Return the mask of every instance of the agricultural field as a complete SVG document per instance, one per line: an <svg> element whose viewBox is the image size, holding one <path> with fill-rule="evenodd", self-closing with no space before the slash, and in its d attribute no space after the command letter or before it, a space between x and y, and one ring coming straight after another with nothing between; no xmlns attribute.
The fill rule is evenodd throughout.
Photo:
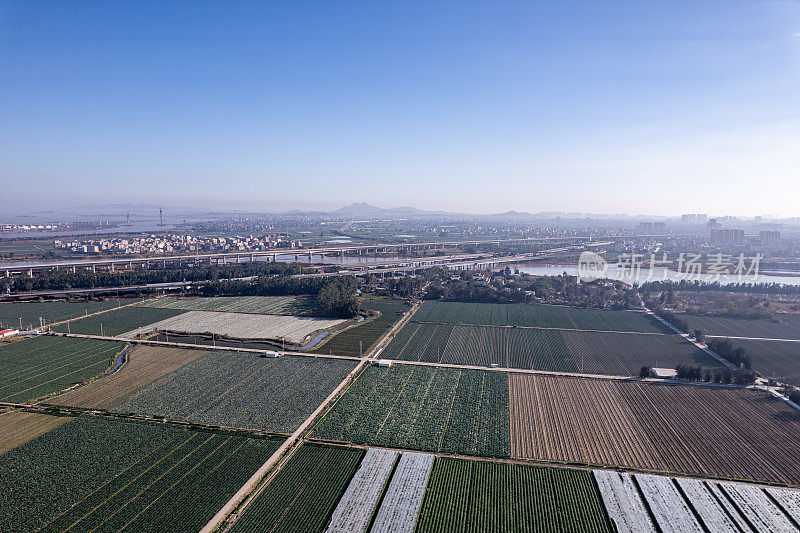
<svg viewBox="0 0 800 533"><path fill-rule="evenodd" d="M416 528L417 533L437 532L534 531L609 532L611 528L605 516L602 504L589 472L584 471L449 458L436 458Z"/></svg>
<svg viewBox="0 0 800 533"><path fill-rule="evenodd" d="M286 356L278 358L262 358L258 354L213 351L154 382L114 411L162 416L174 420L261 430L280 433L291 433L306 419L355 366L355 361L301 356Z"/></svg>
<svg viewBox="0 0 800 533"><path fill-rule="evenodd" d="M198 531L279 446L279 440L270 438L253 438L226 432L195 431L171 425L82 416L0 456L0 532L87 530L122 531Z"/></svg>
<svg viewBox="0 0 800 533"><path fill-rule="evenodd" d="M430 454L410 452L404 452L401 456L377 512L370 533L413 533L415 529L434 461L434 456Z"/></svg>
<svg viewBox="0 0 800 533"><path fill-rule="evenodd" d="M165 296L154 300L143 302L141 306L185 310L200 310L245 313L287 315L299 315L308 314L314 307L313 297L305 296L254 296L232 297L205 297L181 298L170 296Z"/></svg>
<svg viewBox="0 0 800 533"><path fill-rule="evenodd" d="M116 309L97 315L70 321L69 325L62 324L53 328L53 331L92 335L100 335L102 326L102 333L106 336L118 336L133 329L179 315L182 311L168 309L146 308L135 306Z"/></svg>
<svg viewBox="0 0 800 533"><path fill-rule="evenodd" d="M25 443L71 420L69 417L59 417L16 410L0 413L0 455Z"/></svg>
<svg viewBox="0 0 800 533"><path fill-rule="evenodd" d="M324 530L337 503L348 486L364 455L364 451L357 448L348 448L307 443L303 444L276 476L246 509L233 526L232 533L259 531L294 533L312 533Z"/></svg>
<svg viewBox="0 0 800 533"><path fill-rule="evenodd" d="M708 335L716 336L737 337L771 338L778 339L795 339L800 340L800 315L780 315L780 323L765 319L752 319L711 316L687 315L679 315L688 321L692 329L705 329Z"/></svg>
<svg viewBox="0 0 800 533"><path fill-rule="evenodd" d="M672 333L669 329L654 318L644 313L631 311L623 311L527 304L464 303L460 302L426 301L413 317L412 321L451 324L532 327L558 329L568 329L652 333Z"/></svg>
<svg viewBox="0 0 800 533"><path fill-rule="evenodd" d="M139 345L129 352L127 356L128 360L124 366L108 376L62 394L48 400L51 404L98 409L111 409L122 405L128 401L139 391L149 386L154 382L190 363L207 353L202 350Z"/></svg>
<svg viewBox="0 0 800 533"><path fill-rule="evenodd" d="M125 343L86 339L65 338L52 336L40 336L0 347L0 401L17 403L29 401L67 388L96 376L111 367L116 355L125 347Z"/></svg>
<svg viewBox="0 0 800 533"><path fill-rule="evenodd" d="M395 364L388 368L371 366L366 369L316 429L315 437L362 444L438 452L507 457L510 450L508 408L508 374L500 372Z"/></svg>
<svg viewBox="0 0 800 533"><path fill-rule="evenodd" d="M392 474L399 454L395 451L389 450L369 449L364 456L361 463L333 512L326 532L331 533L366 532Z"/></svg>
<svg viewBox="0 0 800 533"><path fill-rule="evenodd" d="M564 463L629 468L668 473L680 473L708 477L800 485L800 413L784 402L763 391L737 388L679 385L648 382L603 380L555 376L511 374L509 378L512 457Z"/></svg>
<svg viewBox="0 0 800 533"><path fill-rule="evenodd" d="M731 339L731 343L735 346L744 348L746 355L750 357L752 362L752 368L764 376L775 378L800 386L800 342L776 341L759 340Z"/></svg>
<svg viewBox="0 0 800 533"><path fill-rule="evenodd" d="M51 302L0 302L0 330L6 327L15 328L37 328L40 324L39 317L43 319L46 324L50 324L79 317L96 312L112 309L135 302L139 299L116 299L118 300L95 301L63 302L59 301Z"/></svg>
<svg viewBox="0 0 800 533"><path fill-rule="evenodd" d="M393 359L487 366L491 364L511 368L620 375L637 375L643 365L674 368L678 363L686 362L708 367L720 367L719 363L712 357L678 335L624 333L487 326L467 326L444 324L409 322L398 333L383 352L382 357Z"/></svg>
<svg viewBox="0 0 800 533"><path fill-rule="evenodd" d="M132 338L158 331L170 331L194 334L210 333L240 339L281 339L301 345L308 336L318 331L334 327L346 321L339 319L330 319L276 315L267 315L206 311L189 311L128 331L122 336ZM174 310L141 308L140 310L180 312Z"/></svg>
<svg viewBox="0 0 800 533"><path fill-rule="evenodd" d="M359 342L361 342L365 354L403 315L410 307L405 301L386 299L375 299L362 302L362 308L381 312L378 317L367 319L362 323L339 332L310 352L338 355L355 356L359 355Z"/></svg>

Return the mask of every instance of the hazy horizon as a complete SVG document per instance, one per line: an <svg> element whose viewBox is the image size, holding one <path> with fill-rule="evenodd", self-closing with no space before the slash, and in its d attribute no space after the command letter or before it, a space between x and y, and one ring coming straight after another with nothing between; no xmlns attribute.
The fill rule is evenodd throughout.
<svg viewBox="0 0 800 533"><path fill-rule="evenodd" d="M357 200L385 207L409 205L424 210L478 213L561 211L675 216L684 213L796 216L800 182L800 3L794 2L571 2L305 3L121 3L0 2L0 121L0 165L4 202L19 210L130 202L245 211L330 210Z"/></svg>

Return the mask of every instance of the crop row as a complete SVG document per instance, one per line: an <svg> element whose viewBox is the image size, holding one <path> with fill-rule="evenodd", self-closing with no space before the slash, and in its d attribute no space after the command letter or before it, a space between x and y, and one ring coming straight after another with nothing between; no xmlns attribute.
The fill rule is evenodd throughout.
<svg viewBox="0 0 800 533"><path fill-rule="evenodd" d="M319 445L311 443L302 445L288 463L246 509L240 518L235 522L232 532L263 531L294 533L323 531L337 503L347 487L364 454L362 449Z"/></svg>
<svg viewBox="0 0 800 533"><path fill-rule="evenodd" d="M19 328L40 327L40 317L48 324L80 317L84 315L114 308L135 302L137 299L119 299L117 300L68 302L0 302L0 329L8 328Z"/></svg>
<svg viewBox="0 0 800 533"><path fill-rule="evenodd" d="M111 366L115 357L124 347L124 343L95 340L42 336L0 347L0 400L8 402L25 402L64 389L98 375Z"/></svg>
<svg viewBox="0 0 800 533"><path fill-rule="evenodd" d="M445 458L436 458L417 526L417 533L436 532L524 531L573 531L596 532L611 531L589 472L523 465Z"/></svg>
<svg viewBox="0 0 800 533"><path fill-rule="evenodd" d="M580 308L529 304L503 304L426 301L414 316L412 321L421 322L444 323L467 325L480 325L509 326L631 332L662 333L669 331L655 319L643 313L628 311Z"/></svg>
<svg viewBox="0 0 800 533"><path fill-rule="evenodd" d="M645 334L485 326L464 326L451 324L410 322L395 336L383 353L384 358L485 366L495 364L503 367L554 371L624 375L636 375L642 366L663 367L671 368L684 361L712 368L719 365L716 360L678 335Z"/></svg>
<svg viewBox="0 0 800 533"><path fill-rule="evenodd" d="M752 360L752 368L764 376L774 378L792 383L796 386L800 386L800 342L791 342L774 340L729 339L734 347L740 347L744 349L747 357Z"/></svg>
<svg viewBox="0 0 800 533"><path fill-rule="evenodd" d="M231 434L191 431L178 427L81 416L0 457L0 531L62 531L69 528L74 530L195 531L202 527L278 446L278 441L269 439L252 439Z"/></svg>
<svg viewBox="0 0 800 533"><path fill-rule="evenodd" d="M154 300L143 302L141 306L187 310L203 310L262 314L295 315L307 314L313 306L313 302L310 297L300 296L252 296L230 297L181 298L165 296Z"/></svg>
<svg viewBox="0 0 800 533"><path fill-rule="evenodd" d="M169 331L200 334L209 333L240 339L282 339L294 343L301 344L307 336L314 332L336 326L344 320L282 315L267 315L234 313L210 311L188 311L179 315L128 331L124 335L128 339L158 331Z"/></svg>
<svg viewBox="0 0 800 533"><path fill-rule="evenodd" d="M70 321L69 325L65 324L54 327L55 331L92 335L98 335L103 334L107 336L117 336L137 328L172 317L180 315L182 311L169 309L147 308L135 306L112 310L97 315Z"/></svg>
<svg viewBox="0 0 800 533"><path fill-rule="evenodd" d="M794 490L778 489L705 480L669 477L595 470L593 474L608 516L618 531L673 531L680 532L707 531L735 533L741 531L797 531L798 515L796 506L800 499L800 492Z"/></svg>
<svg viewBox="0 0 800 533"><path fill-rule="evenodd" d="M691 328L705 329L709 335L721 336L788 339L800 339L800 315L780 315L779 320L737 318L713 316L685 315L679 316L688 321Z"/></svg>
<svg viewBox="0 0 800 533"><path fill-rule="evenodd" d="M155 382L132 398L129 402L117 408L116 411L164 416L171 419L210 424L291 433L319 405L353 368L354 361L323 358L288 356L277 358L262 358L255 354L241 354L215 350Z"/></svg>
<svg viewBox="0 0 800 533"><path fill-rule="evenodd" d="M318 437L364 444L430 451L442 451L475 455L508 456L509 449L508 400L508 379L506 373L408 365L394 365L388 368L368 367L345 395L337 403L315 432Z"/></svg>
<svg viewBox="0 0 800 533"><path fill-rule="evenodd" d="M550 461L636 468L732 479L751 480L799 485L800 478L800 415L785 403L762 391L621 381L608 381L554 376L510 375L512 456Z"/></svg>

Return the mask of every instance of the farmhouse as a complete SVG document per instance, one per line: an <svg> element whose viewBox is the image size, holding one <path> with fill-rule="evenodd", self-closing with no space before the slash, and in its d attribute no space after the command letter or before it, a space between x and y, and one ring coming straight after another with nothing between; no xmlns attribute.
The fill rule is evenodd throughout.
<svg viewBox="0 0 800 533"><path fill-rule="evenodd" d="M652 373L653 377L657 378L666 379L677 379L677 372L675 369L667 368L656 368L652 368Z"/></svg>

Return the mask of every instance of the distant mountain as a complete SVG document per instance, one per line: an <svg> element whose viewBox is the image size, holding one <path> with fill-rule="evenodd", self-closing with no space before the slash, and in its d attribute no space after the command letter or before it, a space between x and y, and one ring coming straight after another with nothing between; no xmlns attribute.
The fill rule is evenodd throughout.
<svg viewBox="0 0 800 533"><path fill-rule="evenodd" d="M379 214L387 211L388 210L363 202L355 202L351 204L340 208L334 211L333 213L351 215L370 215Z"/></svg>
<svg viewBox="0 0 800 533"><path fill-rule="evenodd" d="M344 215L365 216L423 216L449 214L442 211L429 211L421 210L411 206L404 206L393 208L381 208L365 202L356 202L333 211L334 214Z"/></svg>

